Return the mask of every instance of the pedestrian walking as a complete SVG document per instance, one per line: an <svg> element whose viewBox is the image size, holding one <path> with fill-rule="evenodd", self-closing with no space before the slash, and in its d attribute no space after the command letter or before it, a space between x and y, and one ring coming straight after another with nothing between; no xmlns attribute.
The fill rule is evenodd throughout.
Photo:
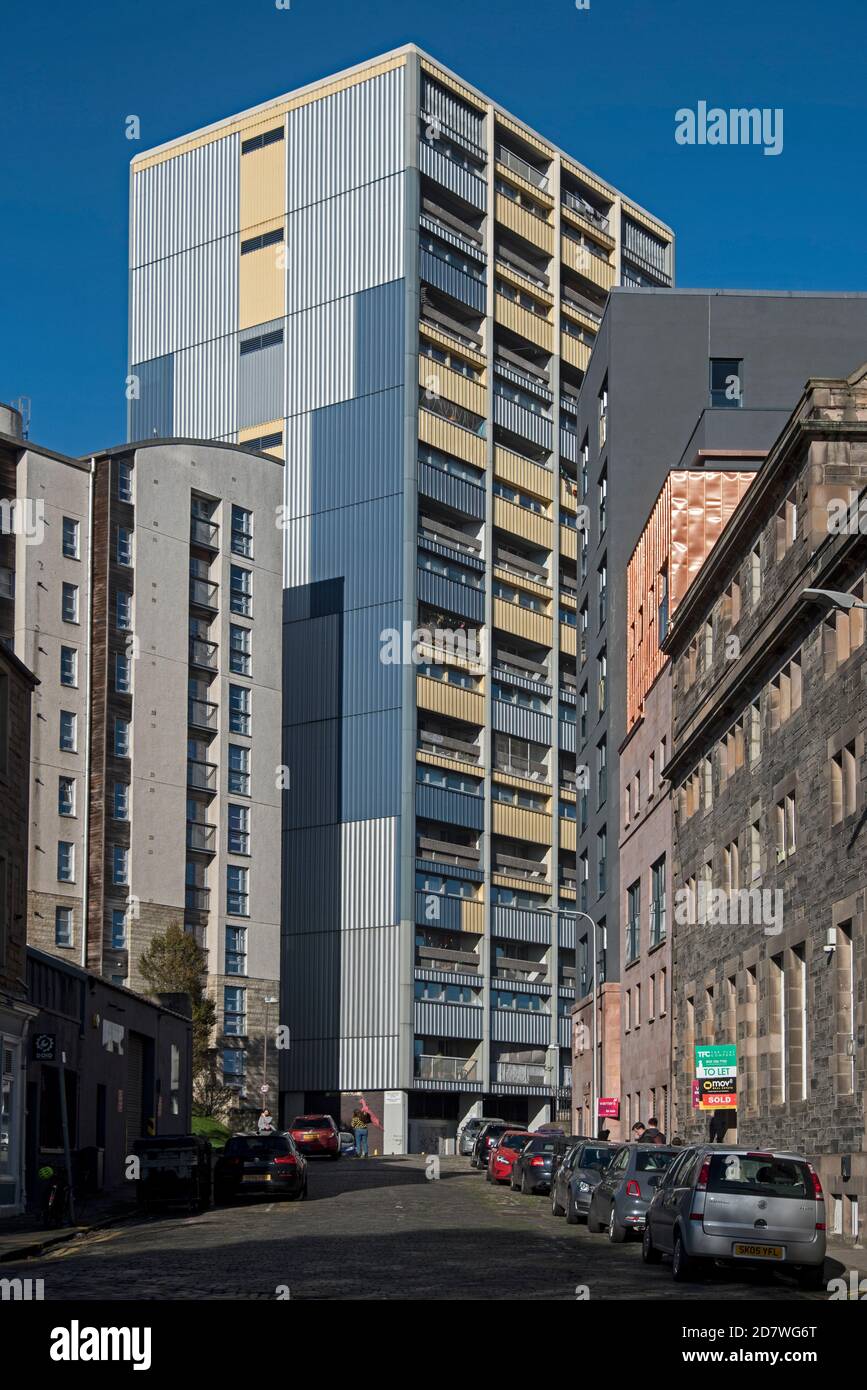
<svg viewBox="0 0 867 1390"><path fill-rule="evenodd" d="M641 1142L648 1143L665 1143L665 1134L660 1130L657 1116L651 1116L644 1131Z"/></svg>
<svg viewBox="0 0 867 1390"><path fill-rule="evenodd" d="M709 1130L709 1135L711 1142L720 1143L724 1141L728 1126L728 1118L724 1112L720 1110L715 1110L711 1116Z"/></svg>
<svg viewBox="0 0 867 1390"><path fill-rule="evenodd" d="M356 1157L369 1157L368 1138L368 1130L371 1119L369 1112L357 1106L352 1115L351 1124L355 1139L355 1151Z"/></svg>

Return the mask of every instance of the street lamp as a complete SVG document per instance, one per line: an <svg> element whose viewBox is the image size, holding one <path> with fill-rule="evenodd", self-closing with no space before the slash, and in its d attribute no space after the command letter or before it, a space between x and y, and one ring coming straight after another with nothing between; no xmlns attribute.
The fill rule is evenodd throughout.
<svg viewBox="0 0 867 1390"><path fill-rule="evenodd" d="M846 611L856 608L867 610L867 604L859 600L853 594L842 591L807 588L802 591L802 597L815 599L826 602L833 607L838 607Z"/></svg>
<svg viewBox="0 0 867 1390"><path fill-rule="evenodd" d="M277 1003L278 999L273 996L266 996L262 999L265 1006L264 1040L263 1061L263 1078L262 1095L268 1094L268 1076L267 1072L268 1052L269 1020L269 1010L270 1006Z"/></svg>
<svg viewBox="0 0 867 1390"><path fill-rule="evenodd" d="M598 954L597 936L598 926L596 920L584 911L558 910L558 916L566 916L574 918L583 918L591 924L593 961L592 972L592 1063L591 1108L592 1124L596 1133L599 1129L598 1104L598 1028L597 1008ZM554 909L548 909L553 915Z"/></svg>

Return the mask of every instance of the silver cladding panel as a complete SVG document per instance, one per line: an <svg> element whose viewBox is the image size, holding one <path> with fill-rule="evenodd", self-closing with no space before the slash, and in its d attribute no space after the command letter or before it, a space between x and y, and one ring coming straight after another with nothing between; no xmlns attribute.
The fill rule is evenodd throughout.
<svg viewBox="0 0 867 1390"><path fill-rule="evenodd" d="M385 178L404 169L402 105L404 88L404 68L398 68L291 111L286 116L287 208L292 212Z"/></svg>
<svg viewBox="0 0 867 1390"><path fill-rule="evenodd" d="M234 134L170 158L135 175L132 182L131 268L140 267L207 243L217 241L238 231L240 219L239 196L239 136Z"/></svg>
<svg viewBox="0 0 867 1390"><path fill-rule="evenodd" d="M131 274L132 360L139 362L235 333L238 321L239 246L237 233L135 269Z"/></svg>
<svg viewBox="0 0 867 1390"><path fill-rule="evenodd" d="M238 352L236 336L231 334L174 354L174 416L173 433L179 437L215 439L234 435L238 428L237 406L238 388Z"/></svg>
<svg viewBox="0 0 867 1390"><path fill-rule="evenodd" d="M416 999L414 1006L415 1033L436 1037L449 1037L470 1040L478 1040L482 1039L483 1023L483 1008L478 1005L444 1004Z"/></svg>

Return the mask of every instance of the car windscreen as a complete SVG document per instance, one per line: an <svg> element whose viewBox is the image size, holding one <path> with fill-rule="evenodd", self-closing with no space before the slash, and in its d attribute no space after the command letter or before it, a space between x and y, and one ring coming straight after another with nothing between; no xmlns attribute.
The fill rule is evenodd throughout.
<svg viewBox="0 0 867 1390"><path fill-rule="evenodd" d="M813 1187L806 1164L795 1160L760 1154L719 1154L712 1156L707 1191L717 1193L726 1193L805 1200L813 1198Z"/></svg>
<svg viewBox="0 0 867 1390"><path fill-rule="evenodd" d="M640 1172L653 1172L664 1171L668 1168L676 1154L677 1150L658 1147L650 1150L637 1150L635 1157L634 1170Z"/></svg>
<svg viewBox="0 0 867 1390"><path fill-rule="evenodd" d="M282 1136L265 1136L231 1138L227 1141L224 1152L225 1156L229 1157L268 1161L276 1153L284 1153L290 1151L291 1147L289 1141Z"/></svg>
<svg viewBox="0 0 867 1390"><path fill-rule="evenodd" d="M575 1166L600 1171L607 1167L610 1162L614 1152L611 1148L587 1147L580 1152Z"/></svg>

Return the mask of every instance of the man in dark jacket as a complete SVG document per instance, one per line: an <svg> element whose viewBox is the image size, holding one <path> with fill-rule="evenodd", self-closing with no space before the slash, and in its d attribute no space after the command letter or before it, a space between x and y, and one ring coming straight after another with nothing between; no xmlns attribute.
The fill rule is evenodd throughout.
<svg viewBox="0 0 867 1390"><path fill-rule="evenodd" d="M641 1143L665 1143L665 1135L659 1128L658 1117L652 1116L648 1120L648 1125L641 1137Z"/></svg>

